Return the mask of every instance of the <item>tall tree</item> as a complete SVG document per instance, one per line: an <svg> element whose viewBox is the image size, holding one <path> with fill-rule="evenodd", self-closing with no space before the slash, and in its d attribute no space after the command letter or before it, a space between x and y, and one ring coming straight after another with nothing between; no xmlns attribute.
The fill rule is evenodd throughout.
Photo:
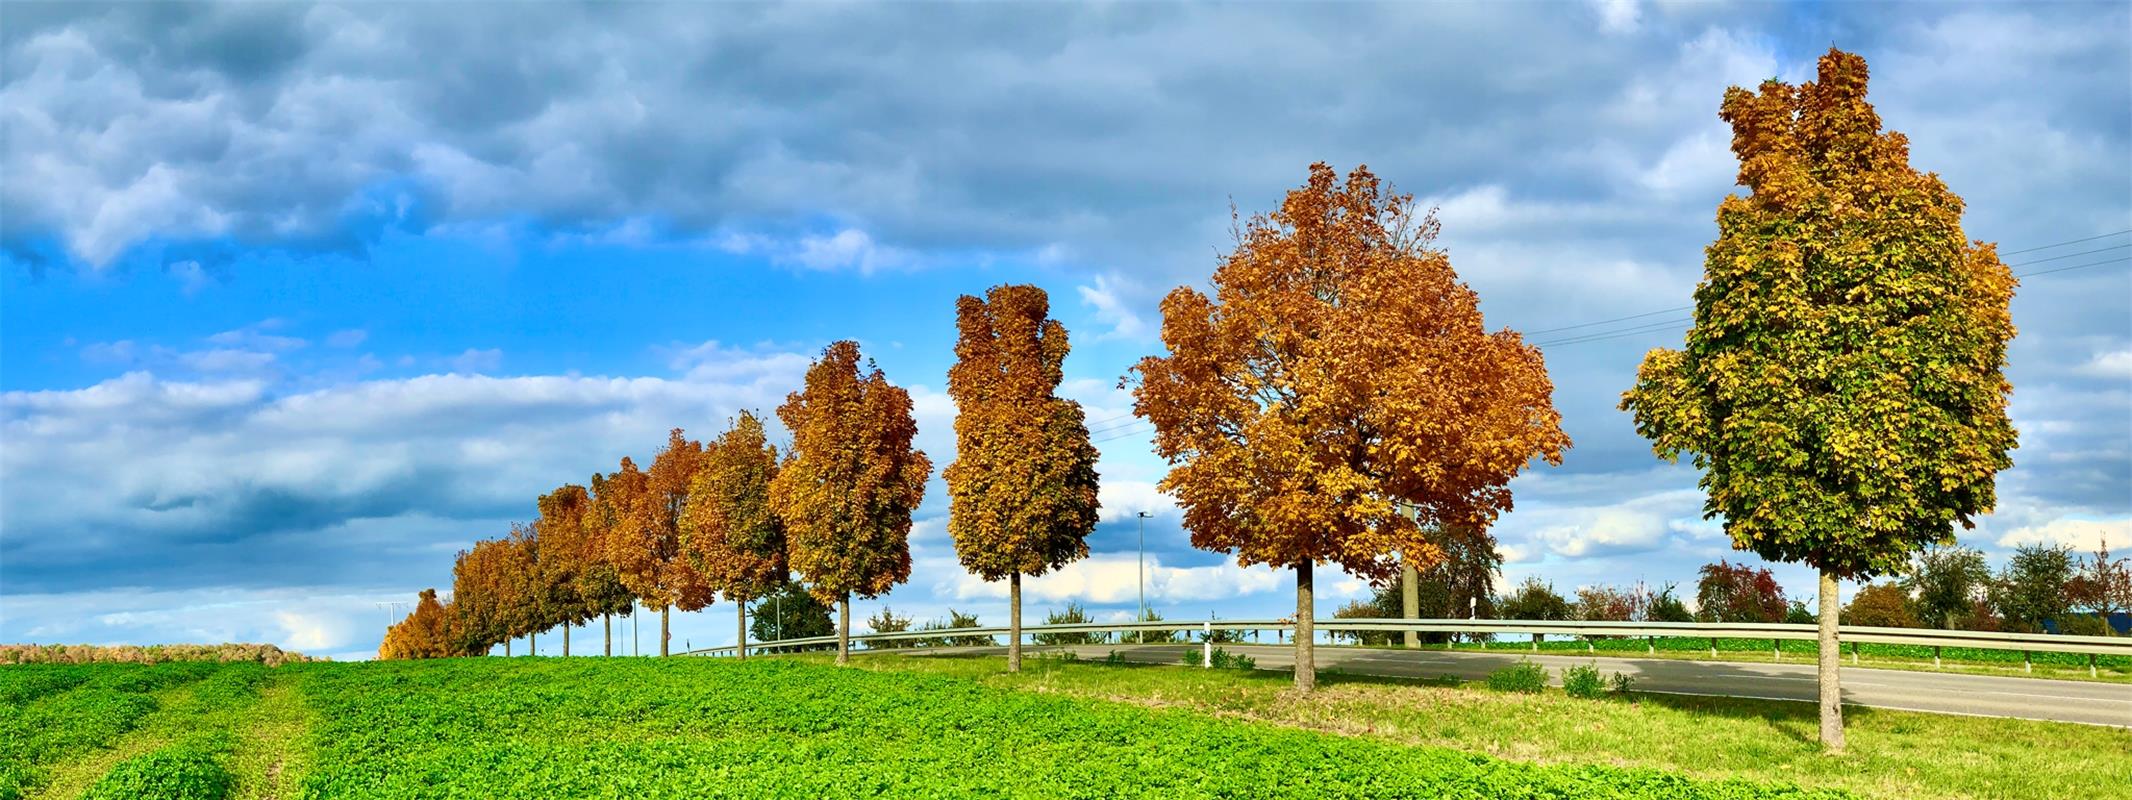
<svg viewBox="0 0 2132 800"><path fill-rule="evenodd" d="M1038 576L1088 555L1085 539L1099 519L1097 452L1090 442L1081 404L1056 396L1069 346L1065 326L1048 316L1048 297L1042 289L1027 285L1002 285L990 289L984 299L966 295L957 300L957 360L948 375L948 392L956 403L957 459L943 471L950 498L949 529L963 567L988 581L1009 580L1010 596L1008 671L1018 672L1021 665L1021 578Z"/></svg>
<svg viewBox="0 0 2132 800"><path fill-rule="evenodd" d="M603 620L603 656L613 656L612 615L632 612L635 597L622 582L609 546L631 499L625 495L624 486L612 482L621 473L603 474L595 473L590 480L591 505L583 519L584 533L580 568L576 576L576 591L585 605L587 614L598 614Z"/></svg>
<svg viewBox="0 0 2132 800"><path fill-rule="evenodd" d="M2076 563L2069 545L2030 544L2019 546L2009 560L1999 580L2000 596L1997 605L2008 629L2030 632L2042 632L2044 621L2062 621L2071 608L2069 587L2076 574Z"/></svg>
<svg viewBox="0 0 2132 800"><path fill-rule="evenodd" d="M704 464L694 480L681 521L682 551L708 584L735 604L738 617L737 655L744 660L747 648L747 602L786 583L788 575L784 529L770 502L770 488L778 469L778 450L768 443L761 421L745 410L706 452Z"/></svg>
<svg viewBox="0 0 2132 800"><path fill-rule="evenodd" d="M542 605L548 609L549 622L563 626L563 656L571 656L571 627L588 621L595 614L581 592L581 573L586 567L588 529L586 518L591 506L590 496L583 486L567 484L537 499L538 517L534 524L541 545L536 564L542 576L538 583L543 593Z"/></svg>
<svg viewBox="0 0 2132 800"><path fill-rule="evenodd" d="M790 455L772 482L773 505L786 527L789 563L821 601L839 603L837 664L848 664L851 597L876 597L909 578L910 564L908 539L912 513L922 499L931 464L924 453L911 446L917 429L908 392L889 383L880 369L867 360L863 373L858 344L849 340L831 343L807 371L802 391L791 393L776 412L793 436Z"/></svg>
<svg viewBox="0 0 2132 800"><path fill-rule="evenodd" d="M1894 573L1923 547L1952 539L1954 526L1993 509L1995 473L2008 467L2017 436L2005 412L2010 387L2003 374L2014 280L1990 244L1968 242L1961 228L1962 201L1934 175L1912 169L1904 135L1886 131L1866 96L1868 71L1863 58L1833 49L1819 60L1818 79L1795 87L1770 79L1756 92L1729 88L1719 116L1731 125L1740 181L1751 193L1722 200L1684 349L1649 352L1623 404L1664 459L1689 454L1702 473L1706 516L1722 516L1735 546L1777 561L1802 562L1819 571L1821 741L1830 752L1843 749L1837 632L1839 581Z"/></svg>
<svg viewBox="0 0 2132 800"><path fill-rule="evenodd" d="M1541 353L1512 331L1486 332L1474 292L1458 280L1447 256L1432 244L1440 226L1407 195L1387 194L1367 168L1356 168L1343 183L1331 167L1312 164L1307 185L1289 193L1276 213L1251 217L1237 231L1237 245L1212 275L1213 297L1182 286L1164 299L1162 338L1169 355L1145 357L1136 367L1135 412L1155 425L1155 450L1172 465L1160 486L1180 500L1194 547L1236 554L1239 564L1295 568L1297 581L1296 687L1313 689L1313 570L1328 561L1378 584L1397 578L1403 557L1423 571L1441 556L1423 531L1431 525L1461 525L1483 530L1512 503L1507 483L1536 457L1557 464L1570 441L1561 429Z"/></svg>
<svg viewBox="0 0 2132 800"><path fill-rule="evenodd" d="M701 443L686 439L681 429L672 429L667 445L655 458L650 469L641 473L641 490L633 491L609 547L621 580L646 605L660 612L659 656L669 655L671 610L694 611L708 606L716 593L681 551L680 521L688 502L689 492L706 454ZM626 458L623 463L625 473L633 471L633 465Z"/></svg>

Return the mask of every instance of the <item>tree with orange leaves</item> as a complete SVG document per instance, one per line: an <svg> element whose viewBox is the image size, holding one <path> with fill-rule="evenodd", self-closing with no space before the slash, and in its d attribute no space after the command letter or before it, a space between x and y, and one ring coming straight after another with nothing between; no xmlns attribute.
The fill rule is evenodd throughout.
<svg viewBox="0 0 2132 800"><path fill-rule="evenodd" d="M736 604L739 624L737 656L744 659L747 651L747 601L781 587L788 579L784 528L770 503L770 487L778 471L778 452L768 441L760 419L745 410L707 451L701 470L696 474L681 521L681 544L685 556L709 585Z"/></svg>
<svg viewBox="0 0 2132 800"><path fill-rule="evenodd" d="M1739 182L1751 192L1722 200L1684 348L1650 351L1622 403L1662 459L1689 455L1702 473L1706 516L1721 516L1734 545L1771 560L1803 562L1819 572L1820 740L1831 753L1845 748L1840 694L1839 581L1900 572L1925 548L1954 541L1954 528L1994 509L1996 473L2010 466L2017 435L2006 412L2011 387L2004 375L2015 281L1990 244L1966 239L1960 223L1964 203L1936 175L1912 168L1905 136L1886 130L1866 97L1868 70L1861 56L1832 49L1819 60L1817 80L1797 86L1770 79L1753 92L1734 86L1724 96L1719 116L1732 126Z"/></svg>
<svg viewBox="0 0 2132 800"><path fill-rule="evenodd" d="M591 477L589 506L581 521L583 528L579 567L575 575L574 589L586 608L586 615L599 614L603 621L603 655L611 657L613 653L612 615L620 613L632 613L635 598L621 580L608 546L620 525L627 498L620 496L613 480L619 473L606 474L594 473Z"/></svg>
<svg viewBox="0 0 2132 800"><path fill-rule="evenodd" d="M637 472L633 463L625 457L622 470L611 483L621 483L625 500L623 513L608 547L622 581L642 602L661 613L659 655L669 655L671 610L694 611L708 606L715 592L681 553L680 520L688 501L689 489L705 457L701 443L686 439L681 429L672 429L668 443L647 471Z"/></svg>
<svg viewBox="0 0 2132 800"><path fill-rule="evenodd" d="M538 517L532 525L539 541L536 562L539 578L536 582L544 625L561 625L563 633L563 656L571 656L571 627L589 620L594 613L579 590L580 572L586 568L588 530L585 518L592 502L584 487L567 484L537 499Z"/></svg>
<svg viewBox="0 0 2132 800"><path fill-rule="evenodd" d="M1436 525L1484 528L1512 504L1507 483L1535 457L1556 465L1570 442L1560 428L1542 355L1513 331L1486 332L1474 292L1458 280L1446 255L1432 245L1439 226L1432 213L1418 213L1410 195L1387 194L1366 167L1341 179L1322 162L1273 214L1254 216L1239 228L1237 245L1212 275L1213 297L1183 286L1162 302L1162 338L1169 355L1145 357L1136 367L1135 412L1155 426L1155 450L1173 465L1159 487L1179 499L1194 547L1236 554L1240 565L1294 566L1297 577L1296 688L1313 689L1313 573L1316 562L1330 562L1380 584L1398 576L1402 558L1424 570L1441 556L1425 532Z"/></svg>
<svg viewBox="0 0 2132 800"><path fill-rule="evenodd" d="M948 392L956 403L957 456L944 472L951 503L948 527L963 566L988 581L1010 580L1008 671L1019 671L1021 664L1021 583L1023 575L1036 576L1088 555L1085 539L1098 521L1097 452L1090 442L1080 404L1055 396L1070 343L1062 323L1048 317L1048 299L1042 288L1026 285L1002 285L990 289L984 299L965 295L957 301L957 362L949 371Z"/></svg>
<svg viewBox="0 0 2132 800"><path fill-rule="evenodd" d="M447 657L456 654L457 648L452 637L450 607L438 601L434 588L421 591L416 607L405 619L389 628L380 648L379 655L380 659L422 659Z"/></svg>
<svg viewBox="0 0 2132 800"><path fill-rule="evenodd" d="M790 455L772 482L773 506L786 528L790 564L818 599L839 604L837 664L848 663L851 596L875 597L908 578L911 566L908 542L912 511L920 504L932 463L911 445L917 431L908 392L888 382L881 370L868 361L863 374L858 344L849 340L832 343L807 371L802 391L792 393L776 412L793 435Z"/></svg>

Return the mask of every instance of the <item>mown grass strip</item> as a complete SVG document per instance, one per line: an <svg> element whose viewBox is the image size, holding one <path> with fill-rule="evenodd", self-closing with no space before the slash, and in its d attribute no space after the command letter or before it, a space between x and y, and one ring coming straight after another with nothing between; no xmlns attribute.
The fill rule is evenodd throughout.
<svg viewBox="0 0 2132 800"><path fill-rule="evenodd" d="M312 715L297 684L301 676L295 668L285 668L277 671L261 689L259 700L253 707L241 734L232 765L235 781L233 796L242 800L285 800L299 797L301 782L309 770L315 744L311 738Z"/></svg>
<svg viewBox="0 0 2132 800"><path fill-rule="evenodd" d="M46 778L32 795L40 798L119 797L149 799L219 797L227 795L227 763L234 751L235 739L230 733L258 699L257 688L267 669L255 664L183 665L182 669L194 679L155 693L153 710L141 716L130 730L106 737L95 747L76 747L59 754L49 750L38 765ZM157 672L176 665L99 664L79 667L95 671L88 685L161 686L171 681ZM54 730L71 731L73 736L98 726L84 718L53 717Z"/></svg>

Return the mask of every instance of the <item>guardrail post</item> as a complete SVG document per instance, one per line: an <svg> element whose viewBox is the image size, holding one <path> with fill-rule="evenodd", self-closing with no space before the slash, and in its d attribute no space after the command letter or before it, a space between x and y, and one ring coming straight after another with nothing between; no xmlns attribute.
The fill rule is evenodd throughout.
<svg viewBox="0 0 2132 800"><path fill-rule="evenodd" d="M1859 647L1857 642L1851 642L1851 659L1854 666L1859 663Z"/></svg>
<svg viewBox="0 0 2132 800"><path fill-rule="evenodd" d="M1715 659L1717 656L1717 638L1713 636L1710 640L1710 645L1709 652L1710 658Z"/></svg>
<svg viewBox="0 0 2132 800"><path fill-rule="evenodd" d="M1655 637L1647 637L1647 655L1655 656Z"/></svg>
<svg viewBox="0 0 2132 800"><path fill-rule="evenodd" d="M1211 668L1212 664L1212 651L1211 622L1203 622L1203 668Z"/></svg>
<svg viewBox="0 0 2132 800"><path fill-rule="evenodd" d="M2031 652L2023 650L2024 662L2024 673L2032 673Z"/></svg>
<svg viewBox="0 0 2132 800"><path fill-rule="evenodd" d="M2088 665L2090 669L2090 674L2091 678L2099 677L2098 676L2096 665L2096 655L2091 652L2088 656Z"/></svg>
<svg viewBox="0 0 2132 800"><path fill-rule="evenodd" d="M1781 639L1773 639L1773 661L1781 662Z"/></svg>
<svg viewBox="0 0 2132 800"><path fill-rule="evenodd" d="M1934 666L1937 671L1941 666L1941 647L1937 645L1933 646L1934 657Z"/></svg>

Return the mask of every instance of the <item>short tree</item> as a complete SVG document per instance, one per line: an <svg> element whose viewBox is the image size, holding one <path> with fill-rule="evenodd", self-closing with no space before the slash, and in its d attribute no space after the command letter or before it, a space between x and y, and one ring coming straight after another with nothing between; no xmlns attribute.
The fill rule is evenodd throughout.
<svg viewBox="0 0 2132 800"><path fill-rule="evenodd" d="M1844 624L1871 627L1920 627L1909 594L1894 582L1884 582L1860 588L1844 611Z"/></svg>
<svg viewBox="0 0 2132 800"><path fill-rule="evenodd" d="M837 664L848 664L851 597L877 597L910 576L909 533L912 513L922 499L932 463L912 445L916 430L909 393L891 384L871 361L862 375L860 351L856 342L841 341L830 344L806 372L802 390L791 394L777 412L793 437L790 455L772 482L772 503L786 530L790 564L821 601L839 603Z"/></svg>
<svg viewBox="0 0 2132 800"><path fill-rule="evenodd" d="M1731 623L1774 623L1783 621L1787 610L1787 598L1768 567L1758 568L1722 560L1714 564L1706 564L1700 569L1697 587L1698 618L1704 621Z"/></svg>
<svg viewBox="0 0 2132 800"><path fill-rule="evenodd" d="M1648 619L1658 622L1693 622L1694 616L1676 594L1676 585L1668 584L1651 597L1647 613Z"/></svg>
<svg viewBox="0 0 2132 800"><path fill-rule="evenodd" d="M1194 547L1237 555L1238 564L1295 568L1297 583L1295 687L1313 689L1313 570L1328 561L1380 585L1398 576L1403 562L1424 570L1441 557L1423 531L1430 525L1461 525L1484 529L1512 503L1508 482L1536 459L1558 464L1570 440L1561 430L1541 352L1510 330L1486 331L1474 292L1458 280L1446 254L1433 245L1439 224L1407 195L1388 194L1365 167L1341 179L1323 163L1312 165L1306 185L1287 194L1278 211L1243 222L1236 246L1212 275L1213 296L1181 286L1163 300L1162 340L1169 355L1144 357L1136 367L1135 413L1154 424L1154 449L1172 465L1160 486L1179 499Z"/></svg>
<svg viewBox="0 0 2132 800"><path fill-rule="evenodd" d="M773 643L782 640L826 636L836 631L829 608L800 584L788 581L775 587L757 599L750 614L752 638L758 642ZM808 649L828 649L824 646Z"/></svg>
<svg viewBox="0 0 2132 800"><path fill-rule="evenodd" d="M1496 605L1504 620L1558 621L1575 619L1575 609L1551 585L1535 577L1528 577L1516 590L1499 600ZM1538 633L1532 635L1532 641L1538 643L1544 638Z"/></svg>
<svg viewBox="0 0 2132 800"><path fill-rule="evenodd" d="M1992 246L1968 241L1961 228L1962 201L1936 175L1911 168L1906 137L1886 131L1866 98L1867 68L1862 57L1832 49L1819 60L1818 80L1795 87L1770 79L1756 92L1728 89L1719 115L1733 127L1740 182L1751 194L1723 199L1684 350L1652 350L1622 403L1659 455L1670 460L1687 453L1702 472L1706 516L1722 516L1734 545L1773 561L1803 562L1819 572L1820 739L1831 752L1843 750L1837 632L1839 581L1895 573L1916 553L1994 508L1994 474L2010 466L2016 436L2006 412L2010 387L2004 375L2014 280Z"/></svg>
<svg viewBox="0 0 2132 800"><path fill-rule="evenodd" d="M1040 633L1031 637L1035 643L1041 645L1054 646L1095 644L1104 641L1106 635L1098 633L1061 632L1063 633ZM1069 602L1065 609L1048 613L1044 621L1045 625L1087 624L1093 621L1082 606L1076 602Z"/></svg>
<svg viewBox="0 0 2132 800"><path fill-rule="evenodd" d="M950 497L949 531L963 567L987 581L1009 580L1008 672L1020 671L1022 577L1038 576L1088 555L1085 540L1099 519L1097 452L1091 443L1080 404L1056 396L1069 346L1064 325L1048 317L1048 297L1042 289L1026 285L1003 285L992 288L983 299L965 295L957 301L957 360L948 375L948 392L956 404L957 456L943 473Z"/></svg>
<svg viewBox="0 0 2132 800"><path fill-rule="evenodd" d="M2132 609L2132 557L2113 558L2106 539L2098 543L2097 551L2081 558L2075 576L2067 585L2068 599L2072 607L2088 611L2106 619L2113 614Z"/></svg>

